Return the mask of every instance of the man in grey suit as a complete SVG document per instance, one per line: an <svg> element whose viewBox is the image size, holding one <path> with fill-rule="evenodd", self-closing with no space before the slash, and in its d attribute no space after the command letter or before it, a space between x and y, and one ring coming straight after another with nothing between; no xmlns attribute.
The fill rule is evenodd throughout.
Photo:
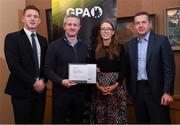
<svg viewBox="0 0 180 125"><path fill-rule="evenodd" d="M174 82L175 76L175 65L173 53L167 37L161 35L157 35L151 31L152 25L150 15L146 12L138 12L134 17L134 26L137 32L138 36L129 41L125 46L127 63L127 69L126 80L127 86L129 93L132 97L134 104L135 111L136 117L138 123L170 123L170 119L169 106L172 103L173 99Z"/></svg>

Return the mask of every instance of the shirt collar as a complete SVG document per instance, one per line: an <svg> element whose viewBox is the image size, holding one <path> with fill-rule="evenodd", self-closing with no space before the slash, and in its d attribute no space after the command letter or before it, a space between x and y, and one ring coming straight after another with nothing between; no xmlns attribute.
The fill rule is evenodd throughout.
<svg viewBox="0 0 180 125"><path fill-rule="evenodd" d="M36 37L36 32L32 32L25 28L24 29L24 30L28 37L31 37L31 34L34 33Z"/></svg>
<svg viewBox="0 0 180 125"><path fill-rule="evenodd" d="M144 38L137 37L137 40L140 41L144 40L145 41L149 41L150 32L148 32Z"/></svg>
<svg viewBox="0 0 180 125"><path fill-rule="evenodd" d="M79 43L79 38L77 36L77 42L75 44L71 44L68 40L66 36L64 36L64 41L69 44L69 45L74 46L78 43Z"/></svg>

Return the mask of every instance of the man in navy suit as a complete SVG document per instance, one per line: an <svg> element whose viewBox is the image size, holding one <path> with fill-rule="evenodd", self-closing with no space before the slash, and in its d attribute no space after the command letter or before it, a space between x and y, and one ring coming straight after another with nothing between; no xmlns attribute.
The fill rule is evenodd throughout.
<svg viewBox="0 0 180 125"><path fill-rule="evenodd" d="M174 82L175 76L175 65L173 53L170 46L168 38L166 36L158 35L154 34L151 30L152 26L151 19L147 12L138 12L134 17L134 27L137 32L137 36L128 42L125 46L127 61L127 71L126 78L127 86L129 93L132 97L134 104L135 111L136 117L138 123L170 123L170 119L169 106L172 103L173 99Z"/></svg>
<svg viewBox="0 0 180 125"><path fill-rule="evenodd" d="M45 38L37 33L36 30L40 22L40 13L39 9L32 5L28 5L25 9L24 8L22 21L24 25L24 27L22 30L8 34L5 39L5 43L4 50L6 59L10 73L6 88L4 93L11 95L12 102L15 119L15 123L32 124L39 123L43 123L44 112L45 108L46 88L45 83L46 79L45 79L43 70L46 50L47 48L47 42Z"/></svg>

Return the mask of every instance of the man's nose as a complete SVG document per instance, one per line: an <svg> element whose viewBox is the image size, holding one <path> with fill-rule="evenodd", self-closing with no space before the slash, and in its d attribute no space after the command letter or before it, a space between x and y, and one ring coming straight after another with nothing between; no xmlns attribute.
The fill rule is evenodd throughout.
<svg viewBox="0 0 180 125"><path fill-rule="evenodd" d="M139 25L141 28L143 25L142 21Z"/></svg>

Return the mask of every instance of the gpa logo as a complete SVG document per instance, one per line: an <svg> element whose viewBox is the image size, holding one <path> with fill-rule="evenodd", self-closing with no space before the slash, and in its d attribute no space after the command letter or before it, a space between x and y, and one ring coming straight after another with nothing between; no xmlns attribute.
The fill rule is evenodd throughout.
<svg viewBox="0 0 180 125"><path fill-rule="evenodd" d="M74 14L78 16L85 17L91 17L98 18L102 16L103 12L101 7L97 6L93 7L92 9L84 8L85 9L81 8L68 8L66 11L67 16L69 14Z"/></svg>

